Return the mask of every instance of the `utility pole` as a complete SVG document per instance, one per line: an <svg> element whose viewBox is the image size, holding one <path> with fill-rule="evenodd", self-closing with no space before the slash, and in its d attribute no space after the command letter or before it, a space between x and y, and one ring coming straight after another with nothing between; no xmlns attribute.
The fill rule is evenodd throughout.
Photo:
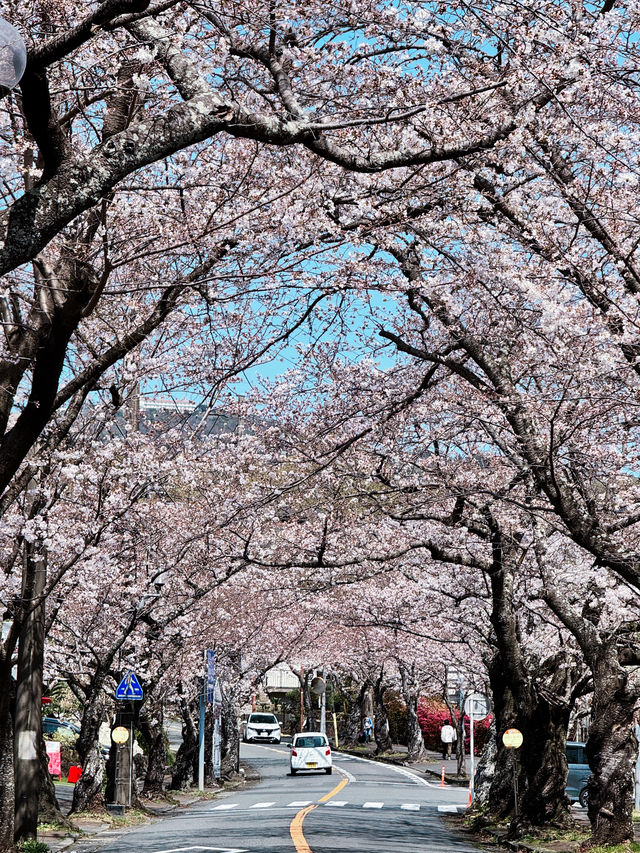
<svg viewBox="0 0 640 853"><path fill-rule="evenodd" d="M16 841L36 838L37 830L41 772L40 761L40 746L42 739L42 693L44 646L44 601L42 597L46 581L46 562L39 543L25 543L22 600L23 623L20 631L16 693L15 732L15 820L14 837Z"/></svg>

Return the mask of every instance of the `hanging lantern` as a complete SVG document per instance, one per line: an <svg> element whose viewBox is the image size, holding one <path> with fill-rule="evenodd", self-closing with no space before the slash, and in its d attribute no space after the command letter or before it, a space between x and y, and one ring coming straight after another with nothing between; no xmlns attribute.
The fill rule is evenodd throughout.
<svg viewBox="0 0 640 853"><path fill-rule="evenodd" d="M27 56L25 44L16 28L0 17L0 89L11 89L15 87L23 75L26 66Z"/></svg>

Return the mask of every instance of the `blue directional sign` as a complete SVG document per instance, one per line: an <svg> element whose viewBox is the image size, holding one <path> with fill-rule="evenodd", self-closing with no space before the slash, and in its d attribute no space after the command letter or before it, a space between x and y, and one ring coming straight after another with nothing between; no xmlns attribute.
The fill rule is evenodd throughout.
<svg viewBox="0 0 640 853"><path fill-rule="evenodd" d="M119 700L123 700L138 701L143 699L143 691L137 677L133 671L128 671L118 686L114 697Z"/></svg>

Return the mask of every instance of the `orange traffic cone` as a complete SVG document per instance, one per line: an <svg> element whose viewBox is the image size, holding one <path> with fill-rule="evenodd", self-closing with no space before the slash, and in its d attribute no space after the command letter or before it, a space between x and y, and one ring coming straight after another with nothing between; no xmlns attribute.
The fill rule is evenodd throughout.
<svg viewBox="0 0 640 853"><path fill-rule="evenodd" d="M471 779L469 783L468 802L468 803L469 808L472 804L472 782Z"/></svg>
<svg viewBox="0 0 640 853"><path fill-rule="evenodd" d="M441 787L445 787L445 765L442 765L441 778L440 788Z"/></svg>

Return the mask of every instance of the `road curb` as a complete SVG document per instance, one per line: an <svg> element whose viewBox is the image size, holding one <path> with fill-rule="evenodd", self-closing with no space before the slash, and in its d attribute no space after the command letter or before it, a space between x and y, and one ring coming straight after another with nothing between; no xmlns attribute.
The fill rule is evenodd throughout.
<svg viewBox="0 0 640 853"><path fill-rule="evenodd" d="M467 788L469 785L469 779L455 776L445 773L444 779L447 784L454 786ZM428 768L421 768L424 773L435 778L440 779L442 778L441 773L436 770L432 770Z"/></svg>

